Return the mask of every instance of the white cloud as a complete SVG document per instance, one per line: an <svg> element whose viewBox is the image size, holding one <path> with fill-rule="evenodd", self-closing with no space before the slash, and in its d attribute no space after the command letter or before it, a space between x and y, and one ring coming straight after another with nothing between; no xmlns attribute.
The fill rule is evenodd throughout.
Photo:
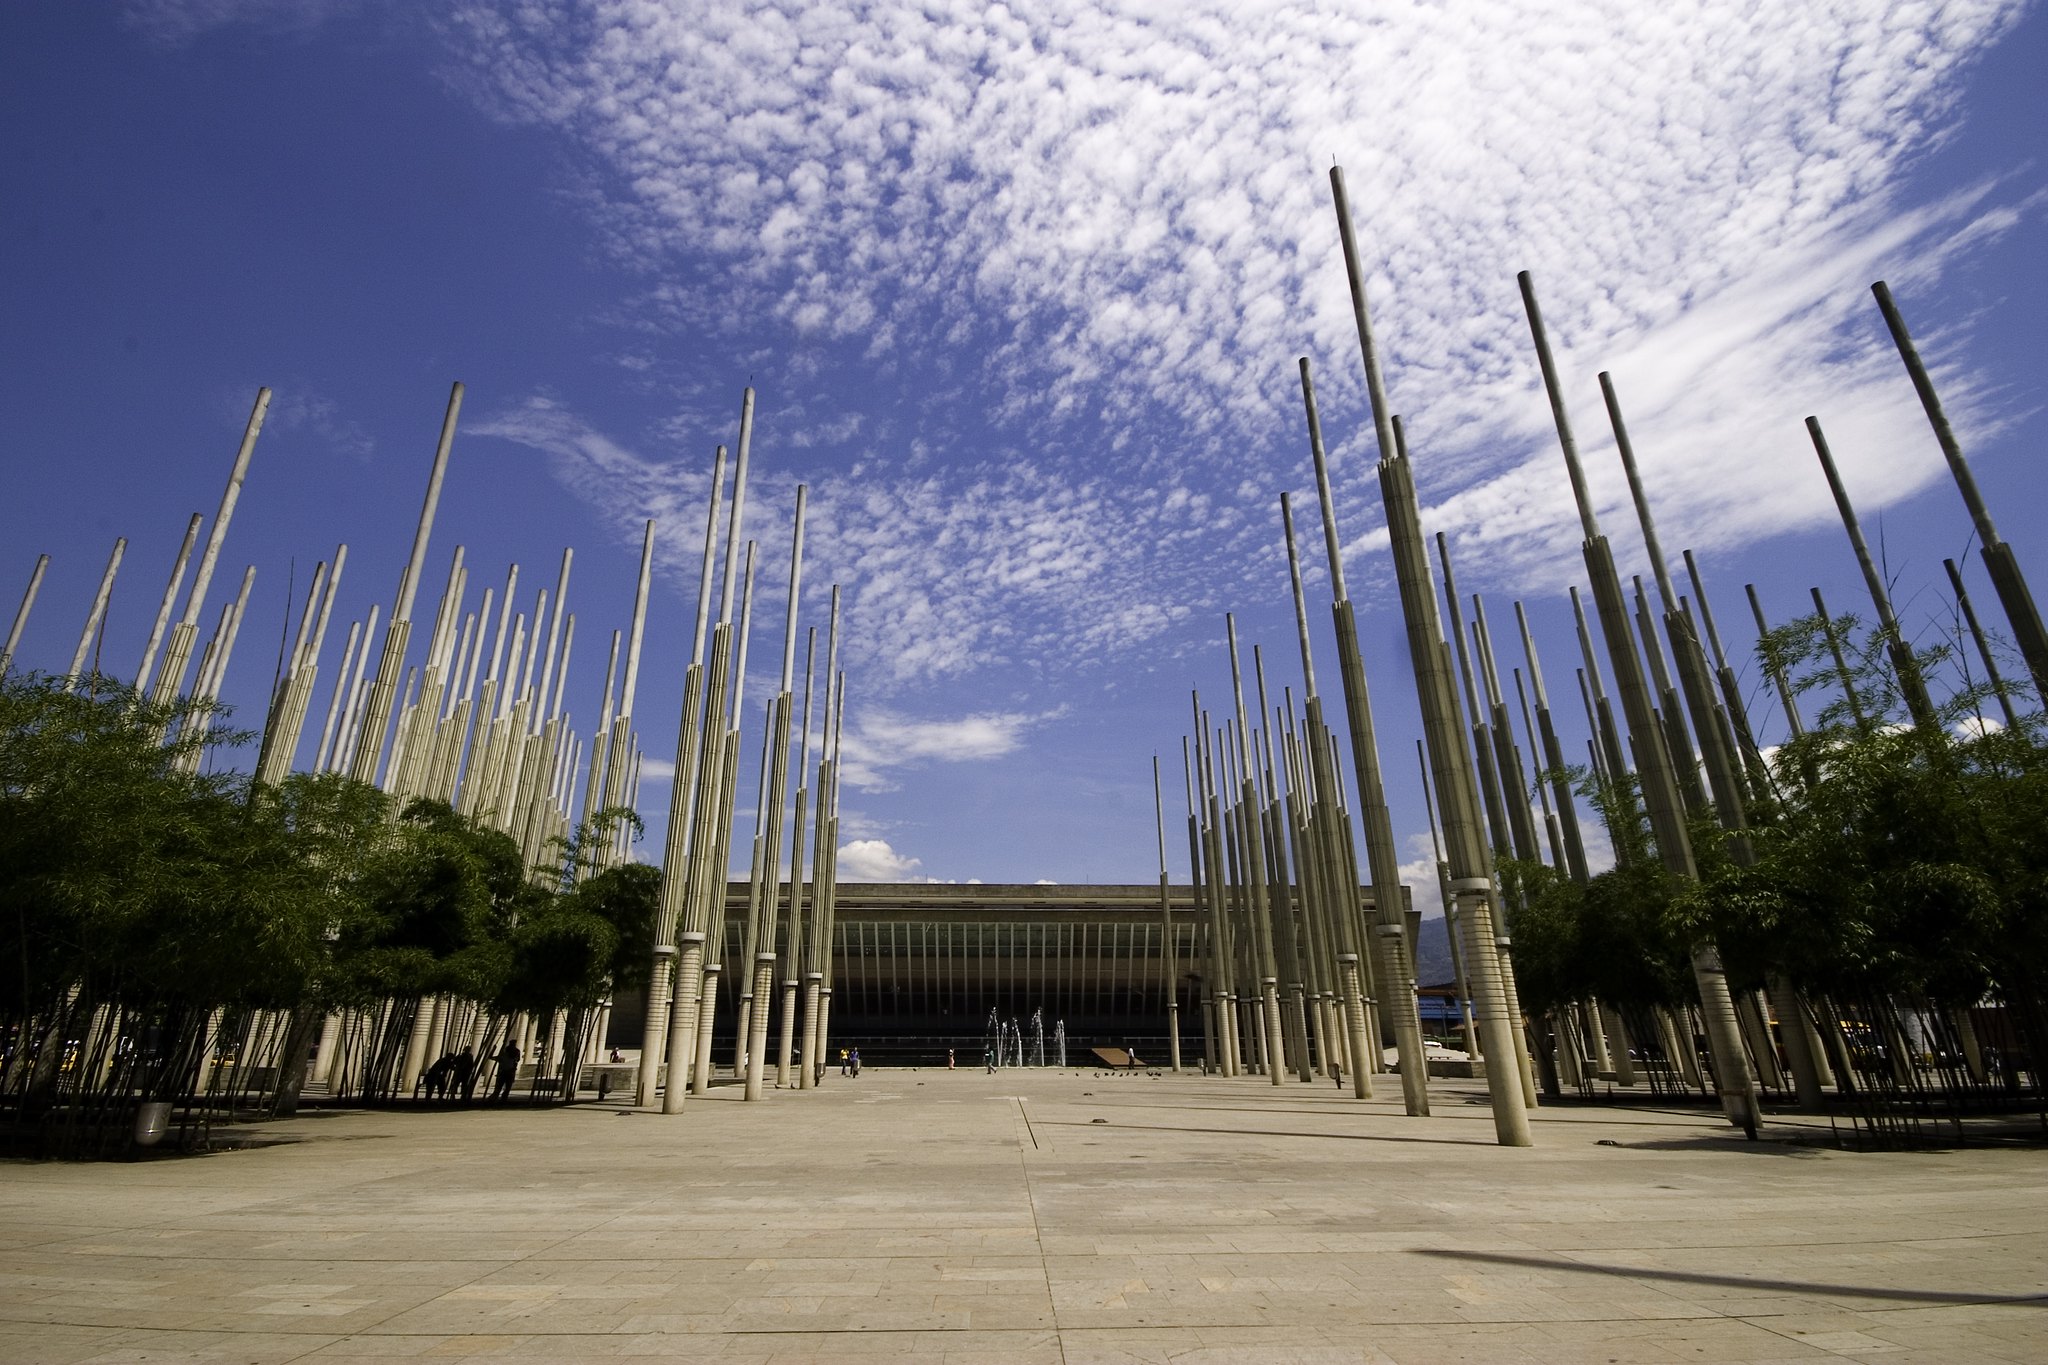
<svg viewBox="0 0 2048 1365"><path fill-rule="evenodd" d="M1597 875L1616 866L1616 856L1611 836L1604 820L1581 800L1579 805L1581 840L1585 853L1590 874Z"/></svg>
<svg viewBox="0 0 2048 1365"><path fill-rule="evenodd" d="M1435 851L1429 833L1409 834L1404 841L1408 859L1399 865L1399 877L1409 890L1412 907L1421 912L1424 918L1440 918L1444 912Z"/></svg>
<svg viewBox="0 0 2048 1365"><path fill-rule="evenodd" d="M2002 721L1993 716L1985 715L1972 715L1958 720L1952 724L1952 730L1956 738L1964 742L1988 737L2002 731L2005 727Z"/></svg>
<svg viewBox="0 0 2048 1365"><path fill-rule="evenodd" d="M847 471L793 476L808 483L806 598L821 613L826 583L844 588L843 661L860 663L864 678L884 682L945 678L1004 663L1061 667L1098 661L1159 636L1202 603L1200 582L1234 582L1234 566L1217 560L1224 542L1213 529L1170 525L1163 495L1114 488L1106 478L1071 478L1061 471L958 464L941 474L909 476L869 459ZM472 424L469 435L502 438L549 455L556 477L609 517L622 541L637 543L645 517L658 520L663 570L696 591L711 460L698 456L657 458L600 431L554 398L537 394ZM744 535L762 539L760 594L772 601L786 553L790 492L759 477L756 471ZM765 442L780 440L775 413L764 399L761 426Z"/></svg>
<svg viewBox="0 0 2048 1365"><path fill-rule="evenodd" d="M665 785L673 782L675 773L675 763L671 760L664 760L644 755L640 759L639 775L642 786Z"/></svg>
<svg viewBox="0 0 2048 1365"><path fill-rule="evenodd" d="M920 859L900 854L882 839L852 840L841 846L838 853L837 874L840 879L851 882L916 882L934 880L917 874L923 864Z"/></svg>
<svg viewBox="0 0 2048 1365"><path fill-rule="evenodd" d="M468 64L464 83L502 115L563 128L610 191L599 217L620 251L654 268L711 257L716 269L665 272L657 314L678 328L760 317L764 298L796 350L836 343L1035 430L1106 430L1106 448L1035 454L1032 466L1157 475L1162 496L1192 467L1227 490L1256 458L1258 497L1303 462L1292 358L1305 350L1321 358L1331 436L1347 481L1363 475L1355 354L1324 173L1332 156L1346 163L1396 400L1425 454L1433 522L1484 541L1488 578L1570 569L1571 529L1512 276L1535 271L1603 499L1616 502L1619 482L1599 456L1593 370L1613 368L1655 491L1698 496L1675 541L1737 542L1825 516L1796 423L1807 410L1836 414L1861 498L1874 509L1937 473L1862 291L1870 276L1912 248L1922 284L1946 253L2004 230L2018 210L1975 194L1901 215L1891 197L1902 165L1942 137L1963 68L2021 12L2020 0L1848 1L1813 7L1553 5L1536 15L1465 0L1427 7L1048 3L1020 11L953 0L771 7L599 0L576 7L465 5L445 30ZM999 614L883 577L874 616L899 632L906 673L944 674L1004 655ZM1057 534L1037 540L1051 560L1005 566L1055 594L1130 553L1142 537L1093 562ZM883 490L944 502L972 482ZM1000 502L1046 496L1028 481L992 487ZM1150 629L1143 593L1120 629ZM1950 405L1967 418L1977 405L1958 381ZM813 414L819 433L851 415Z"/></svg>
<svg viewBox="0 0 2048 1365"><path fill-rule="evenodd" d="M1018 749L1025 729L1049 716L1020 713L984 713L949 719L918 719L880 708L858 710L848 703L854 723L842 736L841 776L848 787L871 791L891 791L896 785L890 771L931 762L966 762L998 758Z"/></svg>
<svg viewBox="0 0 2048 1365"><path fill-rule="evenodd" d="M334 452L362 460L372 454L376 446L374 438L357 422L342 415L337 402L304 385L294 383L275 392L265 418L265 431L305 433L323 443ZM242 408L238 415L246 416L246 399L238 395L234 402Z"/></svg>

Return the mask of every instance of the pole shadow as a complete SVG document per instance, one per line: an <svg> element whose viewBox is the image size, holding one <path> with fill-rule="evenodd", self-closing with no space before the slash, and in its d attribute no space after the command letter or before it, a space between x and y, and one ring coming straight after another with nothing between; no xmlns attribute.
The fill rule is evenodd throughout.
<svg viewBox="0 0 2048 1365"><path fill-rule="evenodd" d="M1445 1259L1648 1280L1824 1296L1864 1298L1904 1303L2048 1307L2048 1294L2001 1295L1964 1292L1879 1288L1696 1272L1642 1268L1514 1254L1432 1248L1412 1248L1416 1254Z"/></svg>

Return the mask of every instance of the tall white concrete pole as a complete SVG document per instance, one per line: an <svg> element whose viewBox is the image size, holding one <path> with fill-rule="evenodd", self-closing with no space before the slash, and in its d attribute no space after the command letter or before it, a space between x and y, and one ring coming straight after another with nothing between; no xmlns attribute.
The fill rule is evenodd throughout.
<svg viewBox="0 0 2048 1365"><path fill-rule="evenodd" d="M1261 721L1254 738L1259 775L1255 821L1264 844L1264 862L1275 965L1279 976L1285 1048L1275 1052L1306 1082L1313 1081L1307 1029L1307 998L1299 944L1294 891L1289 865L1290 849L1275 768L1272 739L1275 710L1269 702L1261 646L1253 645L1253 674Z"/></svg>
<svg viewBox="0 0 2048 1365"><path fill-rule="evenodd" d="M1818 419L1809 415L1805 424L1835 501L1872 602L1893 668L1914 725L1925 733L1938 734L1941 728L1919 667L1902 632L1882 576L1864 538L1851 501L1839 473Z"/></svg>
<svg viewBox="0 0 2048 1365"><path fill-rule="evenodd" d="M1771 778L1757 742L1739 681L1723 649L1709 598L1692 550L1686 549L1682 554L1711 648L1716 679L1721 689L1722 705L1734 733L1733 738L1749 777L1751 795L1757 799L1767 799L1771 789Z"/></svg>
<svg viewBox="0 0 2048 1365"><path fill-rule="evenodd" d="M565 547L561 557L557 583L553 596L553 607L543 659L538 706L545 708L552 693L552 684L557 662L557 652L563 633L567 610L566 593L573 562L573 548ZM536 639L538 635L539 620L536 616ZM566 675L566 667L561 672Z"/></svg>
<svg viewBox="0 0 2048 1365"><path fill-rule="evenodd" d="M615 711L617 674L622 640L621 632L613 630L598 722L591 740L591 762L584 799L584 817L587 822L603 804L606 776L612 762L611 740Z"/></svg>
<svg viewBox="0 0 2048 1365"><path fill-rule="evenodd" d="M351 622L343 655L336 674L335 681L319 742L316 748L311 771L318 773L327 771L329 754L335 738L336 724L350 685L350 675L361 639L363 622Z"/></svg>
<svg viewBox="0 0 2048 1365"><path fill-rule="evenodd" d="M458 808L466 817L479 818L489 802L491 784L502 755L505 727L500 700L501 672L508 643L513 603L517 588L518 564L510 565L493 634L490 661L485 672L475 710L477 733L470 760L459 785Z"/></svg>
<svg viewBox="0 0 2048 1365"><path fill-rule="evenodd" d="M1178 992L1178 961L1174 926L1172 920L1169 877L1166 858L1163 809L1157 753L1151 758L1155 803L1155 817L1160 873L1161 948L1160 959L1169 1049L1169 1063L1172 1073L1179 1074L1182 1069Z"/></svg>
<svg viewBox="0 0 2048 1365"><path fill-rule="evenodd" d="M2001 539L1950 424L1930 376L1885 282L1879 281L1870 286L1976 529L1981 555L2018 646L2042 698L2048 702L2048 634L2011 547Z"/></svg>
<svg viewBox="0 0 2048 1365"><path fill-rule="evenodd" d="M728 834L731 813L725 767L732 732L727 721L734 649L733 601L739 575L739 555L743 539L744 485L750 454L754 393L750 387L744 392L732 499L728 515L718 624L713 631L697 771L697 787L688 869L690 885L675 996L669 1023L670 1082L664 1094L664 1113L679 1112L696 1073L700 1029L704 1028L705 965L718 948L706 941L722 928L726 870L717 863L718 851Z"/></svg>
<svg viewBox="0 0 2048 1365"><path fill-rule="evenodd" d="M1542 780L1545 764L1534 710L1529 699L1529 692L1524 673L1520 667L1513 667L1511 673L1522 723L1519 742L1527 746L1527 750L1537 764L1537 775L1530 785L1536 795L1552 867L1568 873L1570 864L1564 841L1562 824L1552 804L1549 785Z"/></svg>
<svg viewBox="0 0 2048 1365"><path fill-rule="evenodd" d="M1442 790L1438 794L1453 863L1452 893L1466 903L1463 921L1488 1053L1498 1061L1518 1055L1493 922L1491 861L1477 826L1476 784L1469 753L1463 746L1457 700L1449 684L1446 650L1422 537L1419 504L1405 450L1397 444L1369 318L1362 266L1345 197L1341 170L1332 167L1331 179L1342 249L1378 446L1380 480L1425 728ZM1531 1145L1525 1092L1517 1068L1496 1064L1488 1067L1488 1083L1497 1139L1503 1146Z"/></svg>
<svg viewBox="0 0 2048 1365"><path fill-rule="evenodd" d="M68 671L67 690L75 691L86 665L86 658L106 613L116 575L125 553L126 537L116 539Z"/></svg>
<svg viewBox="0 0 2048 1365"><path fill-rule="evenodd" d="M1477 652L1476 637L1467 634L1446 534L1439 532L1434 536L1443 582L1449 634L1452 643L1463 696L1480 795L1490 837L1489 848L1505 851L1513 849L1514 837L1509 824L1492 733L1485 721L1486 710L1472 656Z"/></svg>
<svg viewBox="0 0 2048 1365"><path fill-rule="evenodd" d="M1291 687L1288 692L1286 733L1288 812L1298 865L1302 871L1302 893L1308 916L1313 982L1317 1000L1317 1046L1322 1072L1343 1085L1343 1070L1351 1051L1344 1000L1344 973L1339 962L1337 898L1329 834L1308 746L1321 743L1303 713L1296 711Z"/></svg>
<svg viewBox="0 0 2048 1365"><path fill-rule="evenodd" d="M651 565L656 539L656 522L650 518L644 525L642 549L630 626L626 641L625 666L619 694L619 707L611 719L605 746L606 767L602 784L592 783L590 794L601 801L601 806L592 806L587 799L584 818L587 822L602 809L620 808L626 804L630 779L634 711L651 578ZM608 850L602 861L606 867L617 861Z"/></svg>
<svg viewBox="0 0 2048 1365"><path fill-rule="evenodd" d="M1342 878L1352 885L1341 885L1331 861L1335 853L1329 822L1334 818L1334 783L1327 765L1328 744L1312 741L1309 757L1316 795L1315 816L1321 820L1326 892L1325 914L1333 923L1336 984L1345 1033L1347 1057L1351 1058L1351 1083L1354 1097L1364 1099L1372 1096L1371 1067L1360 1063L1368 1051L1361 973L1355 878ZM1312 737L1324 735L1327 729L1313 664L1309 626L1289 494L1281 494L1283 537L1287 550L1305 692L1308 727ZM1321 446L1320 427L1314 415L1313 387L1304 387L1313 450ZM1350 616L1347 596L1342 612L1333 605L1333 613L1340 622ZM1334 518L1325 523L1330 547L1335 549ZM1355 617L1350 637L1355 641ZM1375 888L1376 905L1381 892Z"/></svg>
<svg viewBox="0 0 2048 1365"><path fill-rule="evenodd" d="M728 934L727 914L731 839L735 816L747 650L750 642L758 544L751 539L746 542L742 588L737 623L737 639L729 672L731 714L719 756L719 786L714 809L718 816L712 828L713 845L704 866L705 875L716 880L707 890L712 898L706 909L708 927L691 1088L693 1094L707 1094L711 1084L717 998ZM744 966L737 975L749 979Z"/></svg>
<svg viewBox="0 0 2048 1365"><path fill-rule="evenodd" d="M470 771L471 739L477 716L476 686L487 634L490 630L496 588L486 587L477 611L472 617L473 629L461 667L458 696L451 725L452 733L441 778L442 798L466 814L468 796L466 778ZM475 748L480 753L483 743L479 738Z"/></svg>
<svg viewBox="0 0 2048 1365"><path fill-rule="evenodd" d="M1205 886L1209 898L1211 971L1215 984L1218 1016L1221 1073L1232 1079L1242 1073L1243 1059L1239 1028L1235 931L1229 905L1230 891L1215 770L1215 741L1208 715L1200 706L1198 691L1190 694L1196 746L1197 793L1202 807L1200 822Z"/></svg>
<svg viewBox="0 0 2048 1365"><path fill-rule="evenodd" d="M1585 533L1583 548L1595 601L1621 696L1659 856L1668 871L1689 881L1697 879L1685 814L1663 727L1658 724L1611 551L1600 530L1579 464L1576 445L1529 273L1518 275L1542 375ZM1753 1133L1762 1120L1719 950L1704 939L1690 951L1724 1110L1731 1122Z"/></svg>
<svg viewBox="0 0 2048 1365"><path fill-rule="evenodd" d="M1408 943L1399 858L1385 796L1368 680L1358 642L1355 610L1348 595L1339 533L1309 359L1301 356L1298 363L1310 449L1324 525L1326 558L1333 590L1332 615L1336 633L1361 818L1365 833L1367 865L1373 888L1372 964L1383 1016L1392 1024L1406 1112L1415 1117L1429 1114L1426 1052L1421 1032L1411 947ZM1305 621L1297 629L1306 640ZM1360 293L1359 318L1365 317Z"/></svg>
<svg viewBox="0 0 2048 1365"><path fill-rule="evenodd" d="M777 1088L788 1088L792 1082L792 1068L799 1008L804 945L805 884L803 875L810 789L809 750L812 730L817 628L809 627L806 639L803 694L796 766L798 784L791 822L791 847L788 900L782 954L783 969L778 1021Z"/></svg>
<svg viewBox="0 0 2048 1365"><path fill-rule="evenodd" d="M656 543L657 523L653 518L645 522L642 548L627 646L626 665L621 692L621 714L630 719L634 712L651 582L651 566Z"/></svg>
<svg viewBox="0 0 2048 1365"><path fill-rule="evenodd" d="M215 637L218 647L208 673L195 688L195 692L208 701L216 701L222 688L225 673L242 624L246 617L248 603L256 576L255 565L246 566L237 595L223 621L222 631Z"/></svg>
<svg viewBox="0 0 2048 1365"><path fill-rule="evenodd" d="M652 962L645 1000L643 1037L635 1093L635 1105L645 1109L654 1103L670 1027L670 1015L677 982L677 933L687 906L689 880L687 864L696 780L695 766L699 752L704 678L704 644L718 535L719 512L726 469L726 447L718 446L707 499L707 514L691 657L686 669L666 836L661 900L652 936Z"/></svg>
<svg viewBox="0 0 2048 1365"><path fill-rule="evenodd" d="M726 787L723 770L728 730L725 721L732 649L732 605L736 582L754 409L754 393L751 387L744 391L731 507L728 517L719 624L714 631L706 687L696 777L695 810L687 869L689 885L673 1001L668 1018L669 1082L664 1091L663 1113L681 1112L693 1066L703 992L704 947L724 900L725 869L711 865L725 833L719 807Z"/></svg>
<svg viewBox="0 0 2048 1365"><path fill-rule="evenodd" d="M158 678L151 698L160 703L174 699L183 685L205 596L238 500L271 397L270 388L260 388L202 555L182 619L172 632L162 674Z"/></svg>
<svg viewBox="0 0 2048 1365"><path fill-rule="evenodd" d="M1251 760L1249 730L1233 614L1226 613L1226 630L1236 711L1235 752L1239 778L1239 821L1244 885L1249 909L1268 1048L1265 1059L1267 1077L1272 1085L1284 1085L1284 1065L1279 1057L1284 1037L1278 990L1278 973L1262 834L1254 772Z"/></svg>
<svg viewBox="0 0 2048 1365"><path fill-rule="evenodd" d="M743 1041L746 1054L745 1099L760 1099L767 1046L770 1001L774 973L778 896L775 874L780 865L794 699L793 693L807 487L799 483L796 491L780 689L773 705L770 770L767 775L766 812L763 836L768 874L764 910L757 912L748 930L753 949L747 967L752 973L748 1034Z"/></svg>
<svg viewBox="0 0 2048 1365"><path fill-rule="evenodd" d="M313 690L319 686L319 658L328 643L328 622L334 613L334 601L342 584L342 571L348 567L348 546L341 544L334 549L334 571L328 574L328 586L319 600L319 612L313 621L313 631L293 675L293 688L285 712L285 734L281 740L281 766L279 780L291 771L291 762L299 751L299 741L305 732L305 715L313 704ZM316 754L312 772L320 772ZM345 662L341 669L345 674L349 667Z"/></svg>
<svg viewBox="0 0 2048 1365"><path fill-rule="evenodd" d="M2019 720L2009 686L2004 680L1973 606L1960 571L1952 559L1944 559L1943 564L1949 578L1958 609L1973 640L1990 689L1997 699L2007 728L2017 727Z"/></svg>
<svg viewBox="0 0 2048 1365"><path fill-rule="evenodd" d="M1472 628L1477 666L1483 683L1491 725L1492 742L1510 834L1517 857L1528 862L1539 861L1540 851L1529 801L1530 783L1515 736L1494 654L1489 625L1481 595L1474 592L1471 599L1473 610Z"/></svg>
<svg viewBox="0 0 2048 1365"><path fill-rule="evenodd" d="M246 568L236 599L224 608L220 624L208 645L192 694L194 701L210 704L217 701L226 670L245 615L256 572L255 565ZM196 772L203 756L203 745L193 744L182 756L181 763L187 772ZM193 734L202 737L211 730L213 718L211 712L204 712L186 721L193 726Z"/></svg>
<svg viewBox="0 0 2048 1365"><path fill-rule="evenodd" d="M294 711L302 717L311 680L306 674L304 659L315 621L325 597L328 564L323 560L317 564L294 639L281 676L274 683L272 705L266 719L256 767L257 781L274 784L289 771L297 734Z"/></svg>
<svg viewBox="0 0 2048 1365"><path fill-rule="evenodd" d="M304 664L316 668L324 649L324 641L331 619L333 607L346 566L348 551L346 543L338 544L332 568Z"/></svg>
<svg viewBox="0 0 2048 1365"><path fill-rule="evenodd" d="M655 525L650 519L641 536L641 563L633 592L633 622L627 631L627 654L625 658L625 674L618 689L618 711L613 717L604 766L604 786L598 789L607 808L624 805L627 798L627 785L631 780L633 741L633 699L639 690L639 664L641 645L647 631L647 592L653 571L653 540ZM587 808L584 817L587 822L595 811Z"/></svg>
<svg viewBox="0 0 2048 1365"><path fill-rule="evenodd" d="M366 674L371 641L376 637L380 604L373 603L366 622L363 626L362 647L356 657L341 730L329 762L329 771L346 772L345 757L353 752L353 740L360 723L361 709L367 695Z"/></svg>
<svg viewBox="0 0 2048 1365"><path fill-rule="evenodd" d="M5 677L49 565L50 557L46 552L39 555L4 644L0 646L0 679Z"/></svg>
<svg viewBox="0 0 2048 1365"><path fill-rule="evenodd" d="M823 980L819 1010L817 1064L822 1070L830 1044L831 1003L836 976L834 949L836 934L836 864L839 832L838 788L845 709L846 676L842 670L834 675L825 777L821 785L821 802L827 814L826 837L820 844L824 870L817 876L822 926L818 941Z"/></svg>
<svg viewBox="0 0 2048 1365"><path fill-rule="evenodd" d="M178 594L204 519L202 514L194 513L191 517L171 570L136 676L135 689L139 696L151 696L158 654L175 607Z"/></svg>
<svg viewBox="0 0 2048 1365"><path fill-rule="evenodd" d="M824 879L830 856L831 809L827 789L831 758L830 741L834 727L834 690L841 597L840 585L833 584L830 595L823 712L816 782L817 798L815 821L811 902L803 961L802 1038L798 1084L800 1089L813 1088L822 1076L824 1059L820 1049L822 1038L822 991L830 944L826 938Z"/></svg>
<svg viewBox="0 0 2048 1365"><path fill-rule="evenodd" d="M437 749L435 735L454 630L466 584L465 547L458 544L452 557L448 578L437 604L424 656L418 670L420 684L417 704L409 701L400 713L398 738L394 744L384 787L405 802L425 794L425 779Z"/></svg>
<svg viewBox="0 0 2048 1365"><path fill-rule="evenodd" d="M1192 962L1204 964L1211 914L1209 898L1204 879L1198 806L1195 794L1193 762L1189 737L1183 734L1181 742L1182 749L1192 889L1194 895L1195 927ZM1203 964L1199 974L1201 982L1199 1004L1203 1034L1202 1071L1206 1074L1220 1071L1219 1048L1220 1027L1216 1015L1215 975L1212 967Z"/></svg>
<svg viewBox="0 0 2048 1365"><path fill-rule="evenodd" d="M350 776L361 782L376 784L412 624L412 610L463 399L464 387L459 381L452 386L408 563L402 574L396 599L349 767Z"/></svg>
<svg viewBox="0 0 2048 1365"><path fill-rule="evenodd" d="M1546 772L1559 822L1567 870L1574 881L1584 884L1590 876L1574 800L1561 745L1555 729L1541 666L1522 602L1517 600L1513 605L1535 704L1535 713Z"/></svg>
<svg viewBox="0 0 2048 1365"><path fill-rule="evenodd" d="M751 836L747 902L745 908L741 963L753 961L760 950L759 932L764 896L764 881L772 885L775 869L764 865L764 841L771 756L775 731L776 702L772 697L765 708L757 770L757 792ZM755 1006L754 976L743 969L739 974L739 993L735 1037L735 1077L743 1080L748 1060L747 1051ZM762 1010L769 1008L764 1000Z"/></svg>

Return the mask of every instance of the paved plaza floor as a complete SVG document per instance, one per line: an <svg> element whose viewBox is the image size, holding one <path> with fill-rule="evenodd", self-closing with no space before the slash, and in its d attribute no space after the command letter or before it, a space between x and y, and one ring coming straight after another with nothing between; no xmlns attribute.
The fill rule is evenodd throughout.
<svg viewBox="0 0 2048 1365"><path fill-rule="evenodd" d="M1497 1148L1481 1086L1438 1082L1432 1119L1403 1117L1394 1085L1362 1104L1324 1086L1089 1071L870 1071L750 1105L723 1088L670 1118L609 1105L426 1112L337 1111L267 1128L277 1144L195 1158L89 1165L0 1165L0 1361L332 1361L459 1357L571 1360L629 1356L718 1361L1311 1362L2048 1361L2048 1151L2033 1147L1867 1154L1785 1142L1748 1143L1705 1110L1561 1107L1538 1112L1535 1149Z"/></svg>

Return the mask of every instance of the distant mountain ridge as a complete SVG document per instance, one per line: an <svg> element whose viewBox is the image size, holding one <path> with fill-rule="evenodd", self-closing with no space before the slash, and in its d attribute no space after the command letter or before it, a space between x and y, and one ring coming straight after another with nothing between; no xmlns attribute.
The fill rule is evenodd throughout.
<svg viewBox="0 0 2048 1365"><path fill-rule="evenodd" d="M1456 978L1450 949L1447 920L1440 916L1421 921L1415 949L1416 977L1418 986L1427 987L1451 984Z"/></svg>

